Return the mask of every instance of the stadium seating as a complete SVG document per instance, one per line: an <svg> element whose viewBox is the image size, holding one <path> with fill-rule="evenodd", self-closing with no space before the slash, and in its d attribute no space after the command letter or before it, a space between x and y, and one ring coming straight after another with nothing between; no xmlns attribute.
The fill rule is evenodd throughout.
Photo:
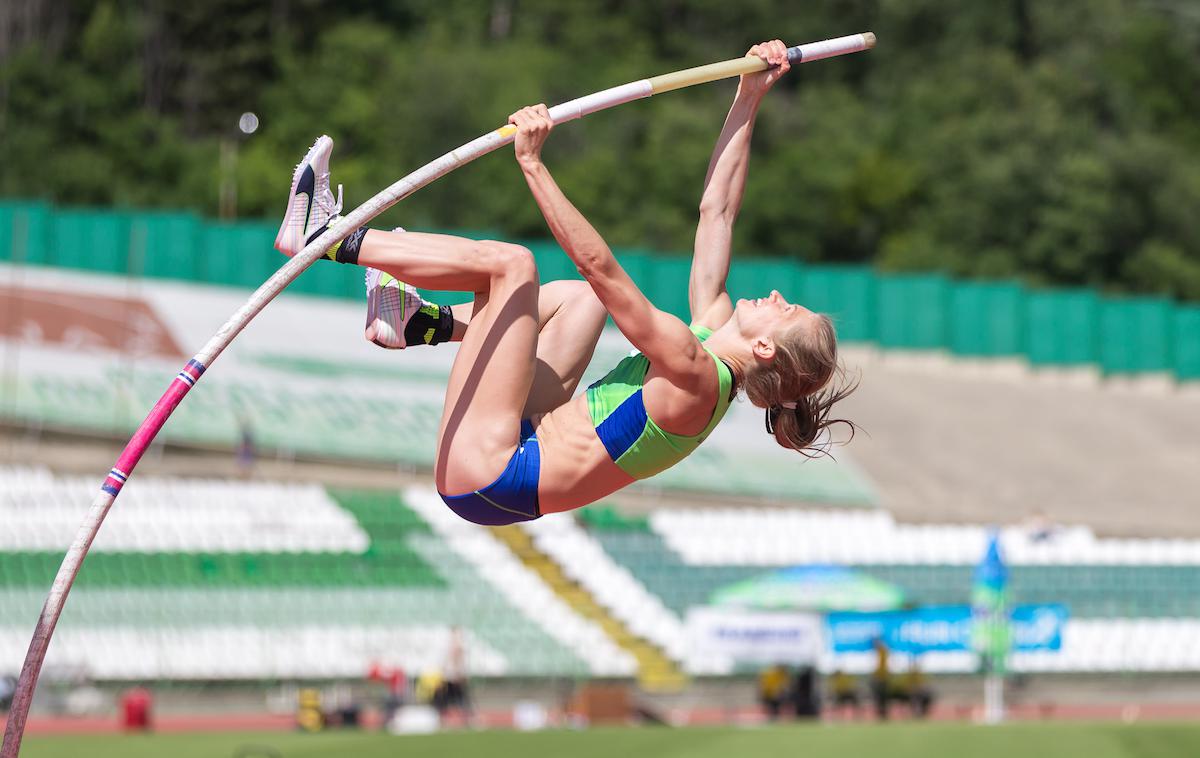
<svg viewBox="0 0 1200 758"><path fill-rule="evenodd" d="M402 500L395 492L332 490L310 485L141 477L132 480L111 513L84 565L61 622L47 665L81 665L98 679L197 678L362 677L373 662L383 662L416 672L441 665L452 625L465 630L472 672L479 675L629 674L632 664L595 626L561 605L483 531L443 533L422 514L442 515L444 508L420 510L430 493L417 492ZM0 474L10 485L0 497L0 670L18 669L48 585L96 489L95 478L60 477L38 468L3 467Z"/></svg>
<svg viewBox="0 0 1200 758"><path fill-rule="evenodd" d="M112 512L70 598L49 662L82 666L99 679L357 677L378 660L417 671L441 664L451 625L467 633L472 671L479 675L632 675L637 664L593 623L571 610L486 529L460 520L429 489L415 488L404 494L269 483L143 477L133 480ZM959 525L904 525L882 511L754 508L656 510L649 518L630 518L602 505L549 519L523 525L538 547L634 633L654 643L678 662L688 659L683 620L689 607L706 604L716 588L780 566L809 563L845 564L900 586L915 605L967 603L974 564L982 553L986 529ZM1200 551L1197 540L1100 539L1084 527L1002 531L1013 603L1063 603L1070 609L1061 652L1014 654L1012 668L1025 671L1129 671L1200 670ZM0 470L9 485L0 502L0 669L18 666L44 592L95 488L94 479L53 475L42 468L10 467ZM972 655L931 653L922 662L929 671L971 671L976 664ZM825 656L820 665L864 672L874 663L871 655ZM699 661L692 671L718 673L726 669Z"/></svg>
<svg viewBox="0 0 1200 758"><path fill-rule="evenodd" d="M343 394L329 392L320 368L310 361L306 370L288 362L288 387L237 378L246 374L234 370L232 379L220 376L205 379L205 391L188 398L163 433L164 439L177 443L227 446L236 443L239 423L231 408L246 408L245 417L253 426L256 445L281 457L312 456L431 467L440 409L441 391L418 393L402 381L389 383L383 392ZM777 450L768 451L751 469L737 451L709 444L687 460L645 484L646 489L705 491L735 496L802 497L819 502L870 505L874 496L860 472L848 466L820 460L806 465L804 480L796 482L789 459ZM162 391L164 371L144 373L135 385L136 401L126 398L125 377L114 376L84 386L76 379L47 373L26 377L12 394L19 402L10 414L23 424L129 435ZM749 424L758 436L758 413L739 407L732 415L744 412L754 416ZM391 427L375 421L384 416L407 432L394 435Z"/></svg>
<svg viewBox="0 0 1200 758"><path fill-rule="evenodd" d="M429 521L435 531L467 561L473 565L496 593L520 608L529 618L537 620L547 632L559 642L587 659L592 667L592 673L629 676L636 672L636 662L608 638L598 626L578 616L494 537L488 529L463 520L448 510L433 489L415 489L409 492L409 501L416 510ZM542 653L533 648L527 653L535 658Z"/></svg>
<svg viewBox="0 0 1200 758"><path fill-rule="evenodd" d="M974 566L982 555L986 537L985 528L953 525L900 525L884 512L741 508L737 509L663 509L644 519L623 519L610 510L583 511L590 542L602 546L606 562L616 562L620 568L589 569L580 576L629 572L625 582L638 587L620 601L609 599L614 611L640 593L649 592L680 619L690 607L706 605L716 588L783 566L816 563L848 565L901 587L912 605L968 604ZM1070 611L1061 653L1021 653L1013 656L1015 670L1051 671L1197 670L1200 664L1200 568L1200 540L1099 539L1087 528L1070 526L1035 534L1013 527L1000 533L1010 568L1010 596L1013 603L1062 603ZM972 671L977 664L972 654L930 654L922 662L931 671ZM875 663L873 654L826 657L821 666L866 672ZM581 539L570 537L557 551L564 561L583 560L570 554L593 556Z"/></svg>
<svg viewBox="0 0 1200 758"><path fill-rule="evenodd" d="M984 552L986 528L954 525L898 525L884 512L811 511L742 509L658 511L649 522L652 527L642 531L600 530L597 535L608 550L659 588L672 606L684 607L703 599L715 587L773 566L813 563L852 565L905 587L916 603L965 602L970 586L971 568ZM1200 602L1190 588L1200 588L1200 540L1099 539L1087 528L1071 526L1038 537L1016 527L1001 532L1013 590L1026 602L1069 602L1075 616L1200 616Z"/></svg>
<svg viewBox="0 0 1200 758"><path fill-rule="evenodd" d="M652 594L624 567L615 562L598 542L572 518L539 519L521 524L533 538L537 546L561 566L565 574L587 589L600 604L605 607L633 633L652 642L677 661L686 656L686 642L682 625L677 616L665 607L659 597Z"/></svg>

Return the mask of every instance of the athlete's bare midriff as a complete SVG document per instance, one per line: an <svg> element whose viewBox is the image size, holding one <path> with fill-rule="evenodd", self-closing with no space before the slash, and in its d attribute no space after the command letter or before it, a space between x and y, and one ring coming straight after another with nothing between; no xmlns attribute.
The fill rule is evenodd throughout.
<svg viewBox="0 0 1200 758"><path fill-rule="evenodd" d="M532 417L541 455L541 465L538 492L541 513L553 513L574 509L593 502L632 483L633 479L613 462L592 425L586 394L582 393L550 413Z"/></svg>
<svg viewBox="0 0 1200 758"><path fill-rule="evenodd" d="M586 391L551 412L531 418L539 444L541 464L538 492L541 512L551 513L574 509L591 503L636 481L613 461L595 429L589 409L587 395ZM648 416L672 432L683 434L700 434L712 416L715 398L704 397L706 393L690 393L674 386L651 367L645 379L645 403ZM715 366L711 369L713 378L717 379Z"/></svg>

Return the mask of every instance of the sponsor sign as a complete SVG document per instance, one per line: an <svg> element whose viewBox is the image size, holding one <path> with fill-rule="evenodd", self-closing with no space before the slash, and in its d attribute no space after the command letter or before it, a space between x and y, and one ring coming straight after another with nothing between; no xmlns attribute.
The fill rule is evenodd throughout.
<svg viewBox="0 0 1200 758"><path fill-rule="evenodd" d="M734 609L698 607L689 610L686 621L688 643L688 657L693 660L704 658L721 658L740 663L768 664L773 663L805 664L815 662L821 648L822 624L819 616L814 614L743 611Z"/></svg>
<svg viewBox="0 0 1200 758"><path fill-rule="evenodd" d="M936 651L968 651L973 649L971 645L972 615L970 606L938 606L902 611L867 613L838 612L827 615L829 647L835 653L871 651L875 638L882 638L890 650L917 653ZM1054 604L1015 606L1011 615L1013 651L1061 650L1062 628L1068 616L1066 606Z"/></svg>

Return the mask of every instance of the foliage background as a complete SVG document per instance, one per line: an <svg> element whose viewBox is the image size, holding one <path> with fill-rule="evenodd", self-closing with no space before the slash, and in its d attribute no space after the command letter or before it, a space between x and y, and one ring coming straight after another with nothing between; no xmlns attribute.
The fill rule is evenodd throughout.
<svg viewBox="0 0 1200 758"><path fill-rule="evenodd" d="M4 0L0 8L0 195L85 205L190 208L213 215L218 208L219 142L238 140L238 215L271 219L279 212L291 168L316 135L327 132L337 140L333 181L343 183L350 208L398 177L502 122L519 105L542 101L550 104L645 76L735 56L757 40L778 36L791 43L874 30L881 43L870 53L798 68L768 99L759 118L750 182L736 238L737 253L829 262L871 262L886 270L938 270L953 274L1200 298L1200 8L1186 0L992 0L824 0L785 4L763 0L612 0L564 3L553 0L215 0L194 4L162 0ZM735 85L725 82L664 95L591 117L556 132L545 154L566 192L613 244L682 252L689 249L706 162ZM508 237L545 237L546 229L511 159L493 154L418 193L379 222L418 228L472 228ZM256 111L262 124L256 135L241 137L235 125L242 111Z"/></svg>

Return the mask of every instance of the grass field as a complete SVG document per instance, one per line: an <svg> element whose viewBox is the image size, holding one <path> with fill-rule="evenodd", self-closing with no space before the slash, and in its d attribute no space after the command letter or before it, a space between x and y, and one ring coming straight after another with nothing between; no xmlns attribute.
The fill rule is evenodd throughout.
<svg viewBox="0 0 1200 758"><path fill-rule="evenodd" d="M806 758L877 756L896 758L1178 758L1200 755L1200 724L1121 724L1048 723L982 727L960 724L909 724L849 726L794 726L743 728L638 728L530 733L502 732L455 732L438 735L394 737L375 733L331 733L319 735L271 733L175 734L171 735L30 737L22 750L23 758L324 758L347 756L366 758L401 756L408 758L528 758L568 756L572 758L676 758L733 758L802 756Z"/></svg>

